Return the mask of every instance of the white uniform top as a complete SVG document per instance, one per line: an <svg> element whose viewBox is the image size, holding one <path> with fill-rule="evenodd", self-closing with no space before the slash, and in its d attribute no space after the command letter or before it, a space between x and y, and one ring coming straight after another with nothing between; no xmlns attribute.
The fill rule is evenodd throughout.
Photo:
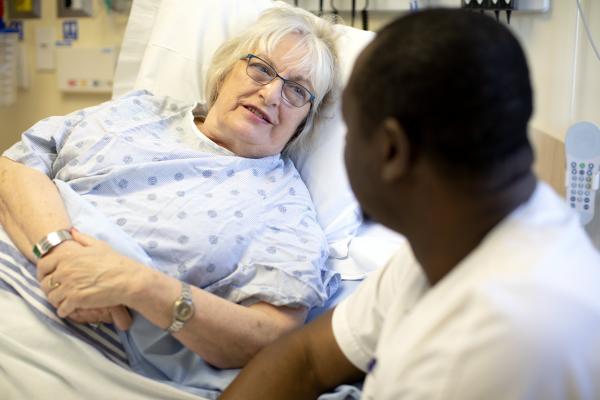
<svg viewBox="0 0 600 400"><path fill-rule="evenodd" d="M578 222L577 216L544 184L539 184L531 199L512 213L489 233L478 247L464 259L440 282L431 288L407 245L386 266L369 277L357 291L338 306L333 315L334 335L346 357L361 370L368 372L363 391L363 399L442 399L446 400L517 399L600 399L600 255L593 247Z"/></svg>

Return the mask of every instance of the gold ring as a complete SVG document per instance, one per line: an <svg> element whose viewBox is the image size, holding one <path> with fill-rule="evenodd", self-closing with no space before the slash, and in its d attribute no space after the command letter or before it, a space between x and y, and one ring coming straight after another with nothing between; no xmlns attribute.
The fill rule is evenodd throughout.
<svg viewBox="0 0 600 400"><path fill-rule="evenodd" d="M53 280L53 276L51 276L50 279L49 284L51 289L55 289L57 288L62 284L59 282L54 282Z"/></svg>

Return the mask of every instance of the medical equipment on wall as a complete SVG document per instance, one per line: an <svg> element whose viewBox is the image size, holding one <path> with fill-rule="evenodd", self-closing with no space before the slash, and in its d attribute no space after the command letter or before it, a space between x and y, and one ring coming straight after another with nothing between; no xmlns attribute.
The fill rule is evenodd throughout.
<svg viewBox="0 0 600 400"><path fill-rule="evenodd" d="M109 12L114 12L120 14L129 14L132 4L132 0L103 0L104 4L106 8Z"/></svg>
<svg viewBox="0 0 600 400"><path fill-rule="evenodd" d="M524 11L547 12L550 6L550 0L461 0L461 8L480 12L493 11L498 21L500 20L500 12L506 12L506 22L510 24L510 18L513 11Z"/></svg>
<svg viewBox="0 0 600 400"><path fill-rule="evenodd" d="M59 91L68 92L111 93L113 85L114 72L117 61L118 53L118 49L113 47L103 47L77 48L65 47L57 49L57 77Z"/></svg>
<svg viewBox="0 0 600 400"><path fill-rule="evenodd" d="M89 17L93 17L93 4L92 0L59 0L57 4L57 14L59 18Z"/></svg>
<svg viewBox="0 0 600 400"><path fill-rule="evenodd" d="M362 25L362 29L366 31L369 30L369 17L368 10L370 3L369 5L369 0L365 0L365 4L363 9L361 11Z"/></svg>
<svg viewBox="0 0 600 400"><path fill-rule="evenodd" d="M41 0L7 0L8 9L8 13L11 19L35 19L41 17Z"/></svg>
<svg viewBox="0 0 600 400"><path fill-rule="evenodd" d="M568 130L565 139L566 163L566 171L565 180L567 200L570 206L578 212L582 225L586 225L594 219L595 199L600 181L600 128L591 122L580 122L571 126Z"/></svg>
<svg viewBox="0 0 600 400"><path fill-rule="evenodd" d="M3 4L0 0L0 106L5 106L13 104L16 100L17 90L17 68L18 46L18 32L13 29L6 28L3 19Z"/></svg>
<svg viewBox="0 0 600 400"><path fill-rule="evenodd" d="M331 0L327 1L321 0L282 0L283 2L306 9L318 15L336 14L340 14L344 13L344 18L347 18L347 24L351 25L353 19L355 24L358 24L359 14L364 10L370 10L378 12L393 12L413 10L414 7L420 8L424 8L428 6L447 6L447 1L454 1L459 5L459 0Z"/></svg>
<svg viewBox="0 0 600 400"><path fill-rule="evenodd" d="M513 11L544 12L549 11L550 5L550 0L461 0L461 7L479 10L493 10L498 8L502 10L509 9Z"/></svg>

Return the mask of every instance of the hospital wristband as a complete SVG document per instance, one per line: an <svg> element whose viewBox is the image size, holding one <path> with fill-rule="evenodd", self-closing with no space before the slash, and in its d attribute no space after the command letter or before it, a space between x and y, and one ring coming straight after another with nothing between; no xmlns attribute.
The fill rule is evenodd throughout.
<svg viewBox="0 0 600 400"><path fill-rule="evenodd" d="M41 259L54 248L63 242L69 240L73 240L72 236L68 230L59 230L50 233L44 237L34 245L32 250L37 259Z"/></svg>

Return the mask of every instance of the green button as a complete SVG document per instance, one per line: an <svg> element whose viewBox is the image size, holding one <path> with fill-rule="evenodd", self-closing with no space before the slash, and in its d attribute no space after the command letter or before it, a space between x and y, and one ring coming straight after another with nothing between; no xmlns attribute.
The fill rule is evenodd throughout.
<svg viewBox="0 0 600 400"><path fill-rule="evenodd" d="M586 164L584 163L580 163L579 166L581 168L585 168Z"/></svg>

